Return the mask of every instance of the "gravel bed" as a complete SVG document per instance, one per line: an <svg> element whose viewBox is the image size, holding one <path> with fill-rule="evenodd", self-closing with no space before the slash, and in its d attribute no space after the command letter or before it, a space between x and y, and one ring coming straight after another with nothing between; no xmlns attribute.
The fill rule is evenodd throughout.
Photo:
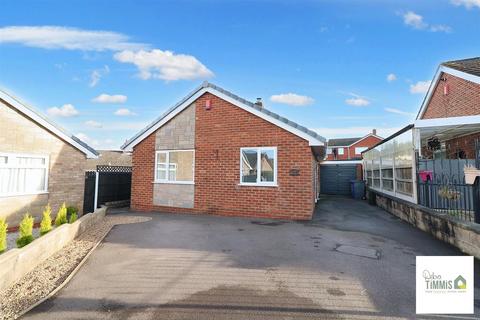
<svg viewBox="0 0 480 320"><path fill-rule="evenodd" d="M23 277L6 290L0 292L0 320L12 319L16 319L21 312L46 296L61 284L77 266L81 261L96 244L101 239L107 234L114 225L144 222L152 218L146 217L119 215L113 216L106 216L99 224L85 232L62 249L37 266L34 270L30 272Z"/></svg>
<svg viewBox="0 0 480 320"><path fill-rule="evenodd" d="M17 231L15 232L13 232L7 233L7 251L14 248L17 248L16 241L19 235L19 232ZM40 233L40 228L34 228L32 232L33 236L35 239L39 237Z"/></svg>

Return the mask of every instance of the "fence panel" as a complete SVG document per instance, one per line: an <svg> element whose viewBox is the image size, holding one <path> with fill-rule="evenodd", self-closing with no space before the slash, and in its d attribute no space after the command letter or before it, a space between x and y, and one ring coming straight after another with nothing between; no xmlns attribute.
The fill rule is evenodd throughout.
<svg viewBox="0 0 480 320"><path fill-rule="evenodd" d="M95 192L95 188L96 172L94 171L86 171L85 174L84 198L83 209L83 214L90 213L94 211Z"/></svg>
<svg viewBox="0 0 480 320"><path fill-rule="evenodd" d="M107 202L129 200L131 195L131 167L117 166L97 166L97 171L99 172L98 193L98 201L97 206L99 207Z"/></svg>

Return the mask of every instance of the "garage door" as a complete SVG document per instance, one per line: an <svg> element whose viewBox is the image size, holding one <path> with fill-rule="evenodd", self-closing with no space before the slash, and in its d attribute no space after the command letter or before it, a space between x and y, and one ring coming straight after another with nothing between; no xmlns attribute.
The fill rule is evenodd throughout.
<svg viewBox="0 0 480 320"><path fill-rule="evenodd" d="M320 171L321 187L321 193L325 194L336 195L351 195L350 186L350 181L356 179L356 164L329 164L327 165L321 165Z"/></svg>

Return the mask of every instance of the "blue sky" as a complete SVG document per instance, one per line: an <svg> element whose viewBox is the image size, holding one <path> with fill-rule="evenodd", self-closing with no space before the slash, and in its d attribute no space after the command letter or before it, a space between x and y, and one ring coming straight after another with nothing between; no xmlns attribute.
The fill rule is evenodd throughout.
<svg viewBox="0 0 480 320"><path fill-rule="evenodd" d="M204 80L208 80L252 101L261 96L267 108L317 131L327 138L365 135L373 128L378 128L381 135L388 135L413 120L438 64L444 61L478 56L480 51L480 0L368 1L110 1L16 1L3 0L0 24L0 87L48 115L55 121L96 148L118 148L127 139L187 94Z"/></svg>

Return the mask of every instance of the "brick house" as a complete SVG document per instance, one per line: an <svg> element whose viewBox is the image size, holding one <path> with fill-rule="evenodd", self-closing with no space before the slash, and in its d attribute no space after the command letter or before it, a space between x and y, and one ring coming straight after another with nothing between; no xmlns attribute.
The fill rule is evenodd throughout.
<svg viewBox="0 0 480 320"><path fill-rule="evenodd" d="M439 119L446 119L442 122L447 122L451 124L470 125L480 121L478 117L480 114L480 57L475 58L445 62L440 65L430 87L425 99L417 116L417 120ZM447 140L443 141L440 146L440 152L444 153L446 158L455 158L470 159L475 158L475 141L480 138L480 130L472 133L470 129L469 131ZM433 152L426 148L422 148L423 154L426 155ZM442 121L440 120L435 120L439 125Z"/></svg>
<svg viewBox="0 0 480 320"><path fill-rule="evenodd" d="M451 202L440 199L437 191L426 192L424 182L432 181L439 187L448 189L452 183L464 186L457 195L460 199L457 209L474 211L474 205L472 195L466 194L465 168L475 166L480 169L480 57L453 61L441 63L437 70L414 122L398 132L392 135L363 153L365 176L370 189L411 202L438 209L447 204L451 206Z"/></svg>
<svg viewBox="0 0 480 320"><path fill-rule="evenodd" d="M265 109L260 101L252 103L208 82L204 83L123 145L121 149L133 152L132 187L131 206L134 210L155 211L277 218L299 220L310 220L319 192L319 160L323 159L325 152L325 139L312 131Z"/></svg>
<svg viewBox="0 0 480 320"><path fill-rule="evenodd" d="M33 109L27 106L4 91L0 91L0 218L6 218L11 227L16 226L26 212L32 214L38 222L44 207L50 203L54 216L62 202L77 207L82 213L86 159L98 157L96 151L74 136L69 134Z"/></svg>
<svg viewBox="0 0 480 320"><path fill-rule="evenodd" d="M384 139L376 134L376 129L373 129L372 132L363 137L334 139L329 139L327 143L327 156L325 160L330 161L336 160L337 161L354 160L358 160L362 158L361 153L371 147L383 140Z"/></svg>

